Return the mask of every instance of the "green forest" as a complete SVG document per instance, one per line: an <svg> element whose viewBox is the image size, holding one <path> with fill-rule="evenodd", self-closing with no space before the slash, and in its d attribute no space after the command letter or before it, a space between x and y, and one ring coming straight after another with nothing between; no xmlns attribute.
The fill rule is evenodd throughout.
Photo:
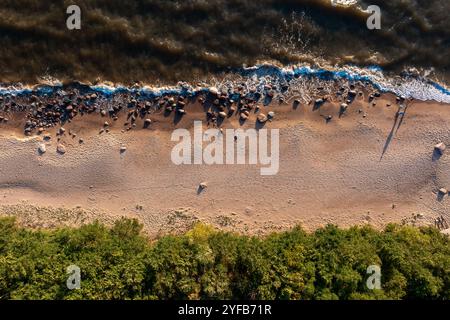
<svg viewBox="0 0 450 320"><path fill-rule="evenodd" d="M381 232L368 226L343 229L330 225L309 234L299 228L262 237L240 235L216 230L207 225L199 224L183 235L167 235L151 241L144 235L141 224L136 220L122 219L109 228L97 222L77 228L64 228L48 230L33 230L20 227L13 218L0 218L0 299L288 299L424 299L445 300L450 298L450 239L433 227L422 228L390 224ZM378 264L381 268L381 289L370 290L366 284L368 278L367 267ZM66 284L69 275L66 268L71 265L79 266L81 273L81 288L69 290Z"/></svg>

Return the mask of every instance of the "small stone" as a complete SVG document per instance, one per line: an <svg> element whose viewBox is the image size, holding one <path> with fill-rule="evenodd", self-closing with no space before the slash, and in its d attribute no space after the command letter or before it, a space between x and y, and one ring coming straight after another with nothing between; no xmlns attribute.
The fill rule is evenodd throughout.
<svg viewBox="0 0 450 320"><path fill-rule="evenodd" d="M120 153L124 153L127 149L125 146L121 146L120 149Z"/></svg>
<svg viewBox="0 0 450 320"><path fill-rule="evenodd" d="M58 144L57 147L57 152L61 154L64 154L66 151L66 149L64 145L60 144Z"/></svg>
<svg viewBox="0 0 450 320"><path fill-rule="evenodd" d="M109 125L109 124L106 120L104 123L104 127L108 127Z"/></svg>
<svg viewBox="0 0 450 320"><path fill-rule="evenodd" d="M66 130L64 129L66 128L61 127L59 130L59 134L62 135L64 134Z"/></svg>
<svg viewBox="0 0 450 320"><path fill-rule="evenodd" d="M204 189L207 188L207 182L201 182L199 185L200 189Z"/></svg>
<svg viewBox="0 0 450 320"><path fill-rule="evenodd" d="M244 121L247 120L248 116L244 113L241 113L240 115L240 119Z"/></svg>
<svg viewBox="0 0 450 320"><path fill-rule="evenodd" d="M38 152L41 154L44 154L46 151L46 146L44 144L40 144L38 148Z"/></svg>
<svg viewBox="0 0 450 320"><path fill-rule="evenodd" d="M257 117L258 122L263 123L264 123L268 120L266 115L262 113L260 113Z"/></svg>
<svg viewBox="0 0 450 320"><path fill-rule="evenodd" d="M269 119L273 119L275 116L275 112L271 111L269 112L268 113L268 117Z"/></svg>
<svg viewBox="0 0 450 320"><path fill-rule="evenodd" d="M445 188L441 188L440 190L439 188L439 193L443 195L446 195L448 192L449 191Z"/></svg>
<svg viewBox="0 0 450 320"><path fill-rule="evenodd" d="M84 143L84 139L82 138L80 138L79 141L80 144Z"/></svg>
<svg viewBox="0 0 450 320"><path fill-rule="evenodd" d="M441 154L443 154L446 148L446 145L445 144L441 142L441 143L436 144L434 148L435 148L435 150L439 152Z"/></svg>
<svg viewBox="0 0 450 320"><path fill-rule="evenodd" d="M102 115L100 116L106 116L106 111L105 110L101 110L100 114Z"/></svg>
<svg viewBox="0 0 450 320"><path fill-rule="evenodd" d="M223 111L220 111L222 112L218 112L220 113L218 114L220 118L226 118L227 114Z"/></svg>

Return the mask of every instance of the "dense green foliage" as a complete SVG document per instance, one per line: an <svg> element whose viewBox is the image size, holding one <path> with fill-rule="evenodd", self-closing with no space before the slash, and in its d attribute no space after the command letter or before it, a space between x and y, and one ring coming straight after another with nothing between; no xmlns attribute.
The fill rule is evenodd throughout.
<svg viewBox="0 0 450 320"><path fill-rule="evenodd" d="M141 225L135 220L120 220L110 229L97 223L74 229L69 228L47 231L33 231L19 227L13 219L4 218L0 220L0 299L254 299L409 299L413 298L450 299L450 240L433 228L420 228L390 225L381 233L369 227L357 227L345 230L330 225L309 235L299 228L265 237L251 237L216 231L205 225L199 225L183 236L165 236L151 244L141 233ZM382 272L382 290L369 290L366 285L368 265L380 264ZM81 267L81 289L69 290L66 286L66 269L71 263Z"/></svg>

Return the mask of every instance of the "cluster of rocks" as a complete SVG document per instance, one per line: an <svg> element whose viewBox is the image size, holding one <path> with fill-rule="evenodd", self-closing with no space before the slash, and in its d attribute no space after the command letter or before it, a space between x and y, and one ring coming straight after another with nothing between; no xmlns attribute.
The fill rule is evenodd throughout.
<svg viewBox="0 0 450 320"><path fill-rule="evenodd" d="M255 120L261 124L274 119L274 112L263 113L263 107L274 101L280 103L286 103L284 92L289 89L289 84L275 84L268 82L262 87L253 87L243 83L220 89L213 87L193 93L189 91L183 91L179 94L165 94L161 96L145 94L140 91L125 91L107 95L100 92L94 92L88 87L69 86L47 94L26 94L15 96L2 96L0 100L0 123L8 121L7 115L12 112L23 112L26 118L24 132L27 136L36 133L41 134L49 128L72 121L75 117L87 114L98 114L102 117L108 118L99 132L108 132L111 122L117 121L121 111L127 115L123 131L130 130L138 125L138 120L141 119L142 127L147 128L151 127L152 122L150 115L155 112L163 111L166 116L173 114L177 117L181 117L187 113L187 105L196 101L202 105L205 111L208 124L219 127L223 120L234 115L242 122L249 120L255 113ZM315 100L315 106L319 107L327 101L333 101L330 91L336 90L335 94L342 103L340 110L341 115L347 111L349 106L357 96L363 96L362 89L368 89L363 84L359 85L352 84L346 85L337 82L334 89L319 87L314 90L314 95L320 97ZM381 96L381 92L375 91L369 94L369 102ZM296 108L301 104L300 99L295 99L292 106ZM326 115L326 120L331 121L332 115ZM306 102L309 99L302 97Z"/></svg>
<svg viewBox="0 0 450 320"><path fill-rule="evenodd" d="M262 98L267 99L273 99L275 93L270 86L267 86L265 96L254 89L250 89L248 92L244 90L244 86L238 86L231 92L222 92L214 87L209 89L209 93L200 95L198 100L203 106L206 111L207 123L218 127L222 121L226 118L236 115L242 123L243 122L247 121L250 117L252 113L257 114L256 119L259 123L265 123L270 117L261 112L262 108L260 103Z"/></svg>
<svg viewBox="0 0 450 320"><path fill-rule="evenodd" d="M346 113L349 109L350 105L354 102L357 97L364 97L364 91L368 91L368 101L373 107L377 105L376 99L382 96L381 92L370 87L364 85L360 83L358 86L353 84L346 86L344 85L339 87L339 89L335 92L335 96L340 103L339 116L340 117ZM314 108L318 109L327 102L331 102L335 101L330 94L327 94L313 101ZM404 97L397 96L396 99L398 104L403 105L401 104L405 101ZM333 119L333 115L322 115L328 123ZM367 118L367 114L361 108L356 111L360 114L362 114L363 118ZM387 102L387 107L391 107L391 104Z"/></svg>
<svg viewBox="0 0 450 320"><path fill-rule="evenodd" d="M146 115L151 113L150 108L154 105L154 101L139 98L139 94L118 94L113 97L108 97L98 93L94 93L90 92L82 94L76 89L71 90L69 89L62 93L58 92L48 95L26 95L0 97L0 123L9 121L5 114L16 112L24 113L26 119L24 127L24 131L25 135L30 135L34 133L40 134L52 127L69 123L77 116L81 116L85 114L98 114L103 117L108 117L115 121L119 119L119 113L125 108L129 114L125 126L134 127L137 119L146 117ZM151 119L145 119L144 126L147 127L151 124ZM107 131L109 126L109 122L105 121L103 130Z"/></svg>
<svg viewBox="0 0 450 320"><path fill-rule="evenodd" d="M187 94L155 96L144 96L137 92L118 93L111 96L106 96L100 93L91 92L81 93L76 89L67 89L62 92L55 92L51 94L27 94L16 96L6 96L0 98L0 123L8 121L7 114L14 112L21 112L25 114L26 121L24 127L25 136L35 133L40 134L52 127L69 123L76 117L86 114L98 114L102 117L107 117L114 121L119 120L119 113L124 110L128 117L124 124L125 130L129 130L137 126L137 120L142 119L144 128L150 128L152 121L148 115L162 109L168 117L172 112L179 116L186 114L186 105L190 102L194 102L196 97L191 94ZM220 92L212 87L209 92L196 94L198 100L205 108L206 115L209 121L216 122L220 118L225 118L237 112L242 120L246 121L252 110L258 111L260 107L257 103L260 97L255 91L249 96L240 96L239 89L233 96L239 96L236 101L232 99L232 94ZM110 122L106 121L100 132L109 131Z"/></svg>
<svg viewBox="0 0 450 320"><path fill-rule="evenodd" d="M29 135L36 131L41 134L43 132L48 128L67 122L71 122L72 119L79 114L90 113L96 111L96 107L94 103L97 98L97 94L90 94L92 95L78 96L74 98L71 96L62 96L50 98L32 95L29 100L30 104L27 110L25 126L24 131L26 135Z"/></svg>

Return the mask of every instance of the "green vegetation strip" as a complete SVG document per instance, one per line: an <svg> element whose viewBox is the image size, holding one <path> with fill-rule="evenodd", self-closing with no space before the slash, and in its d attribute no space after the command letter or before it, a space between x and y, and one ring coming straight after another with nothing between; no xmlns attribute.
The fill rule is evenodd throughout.
<svg viewBox="0 0 450 320"><path fill-rule="evenodd" d="M142 227L137 221L124 219L119 221L110 229L96 222L76 229L68 228L36 231L22 228L11 218L1 218L0 223L0 299L418 299L450 299L450 239L433 228L419 228L406 226L390 225L382 232L368 227L356 227L344 230L331 225L308 234L299 228L265 237L251 237L213 230L211 227L200 224L184 235L166 236L151 242L141 233ZM379 265L381 269L381 289L369 290L366 284L368 276L367 269L369 265ZM81 271L81 288L69 290L66 283L69 276L66 271L69 265L77 265Z"/></svg>

